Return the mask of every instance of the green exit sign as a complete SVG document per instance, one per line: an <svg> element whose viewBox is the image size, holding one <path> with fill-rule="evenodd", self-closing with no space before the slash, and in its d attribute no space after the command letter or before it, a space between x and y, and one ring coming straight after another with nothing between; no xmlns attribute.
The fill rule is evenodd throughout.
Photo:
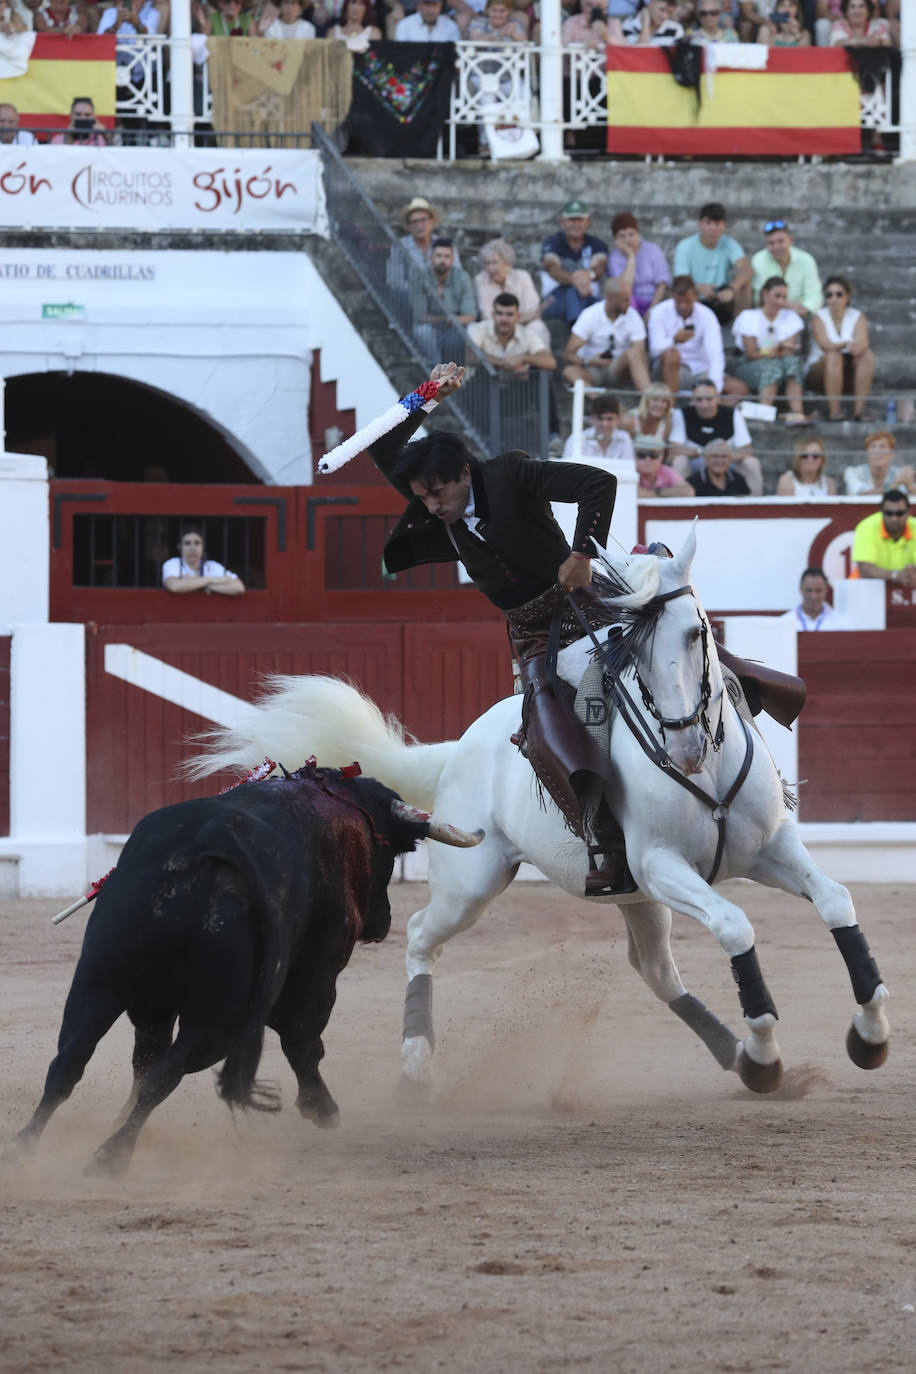
<svg viewBox="0 0 916 1374"><path fill-rule="evenodd" d="M62 319L83 318L85 314L85 306L77 304L71 303L67 304L42 304L42 319Z"/></svg>

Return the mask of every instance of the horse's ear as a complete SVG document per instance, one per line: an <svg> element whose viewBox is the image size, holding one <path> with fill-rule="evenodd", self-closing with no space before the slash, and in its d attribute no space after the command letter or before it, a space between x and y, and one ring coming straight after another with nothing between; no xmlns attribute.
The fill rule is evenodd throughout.
<svg viewBox="0 0 916 1374"><path fill-rule="evenodd" d="M686 581L689 577L690 568L696 551L696 529L698 517L694 517L683 543L674 556L672 569L679 581Z"/></svg>
<svg viewBox="0 0 916 1374"><path fill-rule="evenodd" d="M630 565L630 558L622 552L612 552L602 546L592 536L591 541L601 562L606 566L609 571L625 579L626 572Z"/></svg>

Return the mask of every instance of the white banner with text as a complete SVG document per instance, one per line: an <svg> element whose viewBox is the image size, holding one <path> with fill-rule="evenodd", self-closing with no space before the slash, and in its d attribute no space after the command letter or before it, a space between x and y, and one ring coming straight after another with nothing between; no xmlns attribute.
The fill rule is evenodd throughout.
<svg viewBox="0 0 916 1374"><path fill-rule="evenodd" d="M147 231L166 230L264 231L329 234L319 152L309 150L261 149L90 148L66 145L0 146L0 226L6 229L43 228L115 228Z"/></svg>

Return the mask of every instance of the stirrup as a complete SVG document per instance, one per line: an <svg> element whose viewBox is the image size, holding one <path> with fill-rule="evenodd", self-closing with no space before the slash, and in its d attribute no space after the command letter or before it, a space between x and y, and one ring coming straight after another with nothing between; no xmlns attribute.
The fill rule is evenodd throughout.
<svg viewBox="0 0 916 1374"><path fill-rule="evenodd" d="M612 846L588 845L588 853L590 868L586 878L585 897L624 895L638 891L638 887L628 868L623 843ZM604 863L602 867L597 866L603 858Z"/></svg>

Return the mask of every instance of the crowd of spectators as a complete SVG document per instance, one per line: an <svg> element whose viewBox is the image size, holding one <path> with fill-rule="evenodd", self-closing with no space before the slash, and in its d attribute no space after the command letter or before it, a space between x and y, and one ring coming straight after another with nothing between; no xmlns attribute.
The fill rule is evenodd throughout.
<svg viewBox="0 0 916 1374"><path fill-rule="evenodd" d="M673 278L663 248L643 235L633 213L616 213L605 240L583 200L567 200L559 214L559 228L545 235L540 255L541 291L506 239L489 240L479 252L480 269L472 279L457 263L450 238L439 237L441 213L422 197L414 197L402 211L403 244L419 271L410 273L413 327L429 354L453 358L472 367L483 359L498 371L526 375L533 369L557 373L556 384L584 382L590 402L589 425L578 442L554 435L550 454L569 458L573 451L634 459L640 498L694 495L762 497L765 479L740 402L749 399L761 408L755 418L781 418L784 425L807 430L770 494L814 501L837 494L878 496L893 488L916 494L913 468L894 462L895 440L891 430L876 430L865 439L865 462L847 466L841 482L827 471L830 456L815 422L865 418L875 371L866 315L851 305L852 286L844 276L830 275L822 289L820 268L811 253L796 245L786 219L769 219L761 226L762 246L750 255L728 231L725 206L711 201L700 208L697 230L676 242ZM393 251L388 281L409 273L400 251ZM552 393L551 425L556 428L556 397Z"/></svg>

